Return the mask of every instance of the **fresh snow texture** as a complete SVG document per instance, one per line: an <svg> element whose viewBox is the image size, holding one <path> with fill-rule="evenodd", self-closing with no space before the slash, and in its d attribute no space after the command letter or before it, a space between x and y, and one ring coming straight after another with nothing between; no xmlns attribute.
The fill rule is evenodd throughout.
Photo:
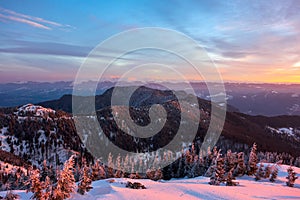
<svg viewBox="0 0 300 200"><path fill-rule="evenodd" d="M25 113L29 112L34 113L35 116L44 116L50 113L55 113L55 111L49 108L45 108L41 106L31 104L27 104L25 105L24 105L18 108L18 110L16 114L19 115L23 113Z"/></svg>
<svg viewBox="0 0 300 200"><path fill-rule="evenodd" d="M88 200L95 200L99 199L103 200L144 200L149 199L160 200L164 199L169 200L181 200L189 199L187 200L202 199L230 199L234 200L247 199L300 199L300 186L299 179L296 180L295 187L291 188L286 186L286 179L287 173L286 171L289 166L283 165L278 165L279 170L278 177L274 183L269 182L269 180L265 179L255 182L254 177L244 176L236 179L240 184L237 186L227 186L223 185L219 186L208 185L209 178L205 177L199 177L191 179L173 179L169 181L155 181L143 179L138 179L114 178L114 182L110 183L112 179L95 181L92 185L93 189L84 195L76 194L72 194L71 200L81 199ZM146 186L147 189L130 189L125 187L127 181L135 182L139 182ZM30 193L26 194L25 191L20 191L13 191L20 195L22 199L28 199L33 195ZM300 168L293 167L298 175L300 174ZM7 192L1 192L0 195L4 196Z"/></svg>

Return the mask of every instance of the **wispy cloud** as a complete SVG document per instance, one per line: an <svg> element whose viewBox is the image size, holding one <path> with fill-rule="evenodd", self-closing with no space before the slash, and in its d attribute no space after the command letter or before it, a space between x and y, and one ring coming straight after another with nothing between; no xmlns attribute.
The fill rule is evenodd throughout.
<svg viewBox="0 0 300 200"><path fill-rule="evenodd" d="M84 46L80 46L68 44L51 42L34 42L30 41L14 40L9 40L5 43L11 47L0 48L0 52L5 53L27 54L31 54L40 55L42 54L47 55L55 55L68 56L83 57L87 56L88 53L91 49L91 47Z"/></svg>
<svg viewBox="0 0 300 200"><path fill-rule="evenodd" d="M3 18L9 20L18 22L27 24L28 25L39 28L44 29L51 30L51 28L36 22L32 21L22 18L12 16L4 15L0 13L0 18Z"/></svg>
<svg viewBox="0 0 300 200"><path fill-rule="evenodd" d="M66 24L63 24L56 22L48 20L38 17L27 15L10 10L0 7L0 19L8 20L22 23L38 28L49 30L53 29L53 27L55 27L67 29L73 29L75 28L70 25Z"/></svg>

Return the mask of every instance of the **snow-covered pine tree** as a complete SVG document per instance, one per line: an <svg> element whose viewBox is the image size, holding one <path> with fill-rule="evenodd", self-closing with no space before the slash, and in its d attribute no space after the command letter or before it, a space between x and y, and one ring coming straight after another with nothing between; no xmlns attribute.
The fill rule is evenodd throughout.
<svg viewBox="0 0 300 200"><path fill-rule="evenodd" d="M40 174L38 170L32 170L30 175L29 180L30 186L29 191L33 193L33 197L32 195L31 199L37 199L39 200L44 199L43 196L43 185L41 181L40 180Z"/></svg>
<svg viewBox="0 0 300 200"><path fill-rule="evenodd" d="M162 179L163 174L162 173L161 169L160 168L158 169L148 169L146 173L146 177L152 180L156 181Z"/></svg>
<svg viewBox="0 0 300 200"><path fill-rule="evenodd" d="M292 187L293 187L296 179L298 179L298 176L297 178L296 173L292 167L291 166L287 169L288 175L286 178L287 179L287 183L286 181L287 186Z"/></svg>
<svg viewBox="0 0 300 200"><path fill-rule="evenodd" d="M63 170L60 172L56 187L54 192L54 196L53 199L58 200L62 200L70 197L71 196L70 194L74 192L75 186L75 180L73 172L74 166L74 156L71 156L64 164Z"/></svg>
<svg viewBox="0 0 300 200"><path fill-rule="evenodd" d="M234 181L235 179L235 177L233 175L234 168L233 168L228 172L226 180L226 186L236 186L238 183Z"/></svg>
<svg viewBox="0 0 300 200"><path fill-rule="evenodd" d="M108 163L107 163L108 165L106 169L106 174L108 178L110 178L114 177L114 166L113 157L111 153L109 153L108 158Z"/></svg>
<svg viewBox="0 0 300 200"><path fill-rule="evenodd" d="M244 154L243 152L239 152L237 155L237 165L235 169L233 174L235 174L233 175L239 177L244 175L246 171L246 167L245 163Z"/></svg>
<svg viewBox="0 0 300 200"><path fill-rule="evenodd" d="M100 163L99 165L99 160L96 160L94 164L91 168L92 168L92 180L95 181L100 179L99 171L100 165L99 167Z"/></svg>
<svg viewBox="0 0 300 200"><path fill-rule="evenodd" d="M206 162L208 169L205 174L204 176L209 177L211 177L212 176L215 169L214 170L215 166L216 160L219 155L220 149L218 152L216 145L213 149L213 152L207 155L207 162ZM210 152L209 148L208 151L209 152Z"/></svg>
<svg viewBox="0 0 300 200"><path fill-rule="evenodd" d="M162 171L160 168L155 171L155 175L154 179L155 181L158 180L162 179L163 177Z"/></svg>
<svg viewBox="0 0 300 200"><path fill-rule="evenodd" d="M266 179L270 177L271 173L271 168L269 164L265 167L264 174L264 178L266 178Z"/></svg>
<svg viewBox="0 0 300 200"><path fill-rule="evenodd" d="M53 187L51 181L51 179L47 176L46 176L44 184L44 193L43 195L45 200L52 199L53 193Z"/></svg>
<svg viewBox="0 0 300 200"><path fill-rule="evenodd" d="M129 172L130 171L129 160L129 156L127 153L126 155L123 162L123 168L125 173Z"/></svg>
<svg viewBox="0 0 300 200"><path fill-rule="evenodd" d="M119 154L116 159L116 166L115 164L116 168L114 176L116 178L122 178L123 177L123 173L121 163L121 157Z"/></svg>
<svg viewBox="0 0 300 200"><path fill-rule="evenodd" d="M257 181L262 179L260 178L264 178L264 171L263 166L264 165L260 164L259 168L255 174L255 180Z"/></svg>
<svg viewBox="0 0 300 200"><path fill-rule="evenodd" d="M257 155L257 148L256 143L254 143L251 150L249 157L249 159L247 169L247 174L250 175L254 175L257 171L258 168L257 167L258 160Z"/></svg>
<svg viewBox="0 0 300 200"><path fill-rule="evenodd" d="M77 192L81 194L82 195L83 195L91 189L94 188L90 185L92 184L92 179L90 177L90 168L84 164L82 171L82 173L80 181L78 185L78 189Z"/></svg>
<svg viewBox="0 0 300 200"><path fill-rule="evenodd" d="M215 160L215 163L213 167L214 171L213 170L213 175L211 176L209 184L212 185L219 185L223 182L225 181L224 174L225 174L224 165L224 158L221 157L220 151L219 151L217 156Z"/></svg>
<svg viewBox="0 0 300 200"><path fill-rule="evenodd" d="M275 181L278 175L278 170L277 166L274 166L273 170L271 174L271 176L269 180L272 182L276 182Z"/></svg>
<svg viewBox="0 0 300 200"><path fill-rule="evenodd" d="M191 152L189 151L191 150L187 150L184 155L184 176L190 177L188 178L194 177L193 174L192 169L194 162L193 156Z"/></svg>
<svg viewBox="0 0 300 200"><path fill-rule="evenodd" d="M177 178L183 177L184 175L184 165L185 161L183 160L185 160L183 156L182 156L176 161L178 162L177 169L175 168L176 169L175 176Z"/></svg>
<svg viewBox="0 0 300 200"><path fill-rule="evenodd" d="M237 162L236 159L236 153L232 153L232 151L230 150L228 150L225 157L225 172L229 172L231 169L235 167L235 163Z"/></svg>
<svg viewBox="0 0 300 200"><path fill-rule="evenodd" d="M48 176L48 171L47 162L45 159L43 162L43 165L41 173L41 180L44 181L45 181L46 176Z"/></svg>

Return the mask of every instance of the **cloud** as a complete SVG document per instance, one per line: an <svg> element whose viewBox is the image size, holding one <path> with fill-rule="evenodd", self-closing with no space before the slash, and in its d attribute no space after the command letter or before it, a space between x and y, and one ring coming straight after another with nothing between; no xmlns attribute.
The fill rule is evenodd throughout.
<svg viewBox="0 0 300 200"><path fill-rule="evenodd" d="M50 30L53 28L51 27L56 27L68 29L75 29L71 25L63 24L48 20L38 17L27 15L10 10L0 7L0 19L1 19L19 22L22 23L38 28L43 29Z"/></svg>
<svg viewBox="0 0 300 200"><path fill-rule="evenodd" d="M46 26L33 21L28 20L23 18L20 18L12 16L2 15L0 12L0 18L7 19L13 21L24 23L29 25L35 27L43 29L51 30L51 28Z"/></svg>
<svg viewBox="0 0 300 200"><path fill-rule="evenodd" d="M298 68L300 68L300 61L295 63L291 66L293 67Z"/></svg>
<svg viewBox="0 0 300 200"><path fill-rule="evenodd" d="M86 46L82 46L66 44L62 43L46 42L37 42L18 40L8 40L10 41L6 41L6 45L10 46L5 48L0 48L0 52L6 53L27 54L36 54L55 55L68 56L83 57L87 56L91 48Z"/></svg>

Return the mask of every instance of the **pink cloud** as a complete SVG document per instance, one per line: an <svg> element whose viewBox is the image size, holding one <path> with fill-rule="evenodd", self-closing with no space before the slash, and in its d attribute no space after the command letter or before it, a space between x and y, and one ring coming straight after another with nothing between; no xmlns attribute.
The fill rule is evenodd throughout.
<svg viewBox="0 0 300 200"><path fill-rule="evenodd" d="M69 29L74 29L74 27L70 25L61 24L53 21L48 20L38 17L27 15L10 10L0 7L0 20L6 19L9 20L27 24L34 27L50 30L52 29L51 26L53 27L57 27Z"/></svg>
<svg viewBox="0 0 300 200"><path fill-rule="evenodd" d="M50 30L52 29L48 27L39 23L25 19L24 18L20 18L12 16L8 16L6 15L0 14L0 18L9 19L7 20L15 21L27 24L31 26L44 29Z"/></svg>
<svg viewBox="0 0 300 200"><path fill-rule="evenodd" d="M43 23L49 24L55 26L59 26L57 27L63 26L63 25L56 22L51 21L47 20L37 17L26 15L19 13L16 12L11 10L5 9L0 7L0 11L1 11L8 14L13 15L18 17L27 19L38 22Z"/></svg>

